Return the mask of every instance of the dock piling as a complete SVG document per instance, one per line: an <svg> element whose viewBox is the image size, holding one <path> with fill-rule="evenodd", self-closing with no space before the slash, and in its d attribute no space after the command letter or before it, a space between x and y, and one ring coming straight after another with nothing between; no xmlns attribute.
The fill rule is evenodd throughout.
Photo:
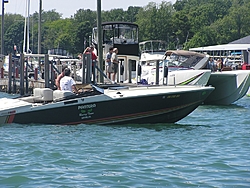
<svg viewBox="0 0 250 188"><path fill-rule="evenodd" d="M23 95L24 95L24 58L23 54L20 54L20 94ZM26 92L27 94L27 90L26 88Z"/></svg>

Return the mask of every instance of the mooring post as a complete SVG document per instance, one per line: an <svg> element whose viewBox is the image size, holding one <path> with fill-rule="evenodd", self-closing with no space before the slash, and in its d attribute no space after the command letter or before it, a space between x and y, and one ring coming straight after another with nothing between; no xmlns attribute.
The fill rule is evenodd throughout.
<svg viewBox="0 0 250 188"><path fill-rule="evenodd" d="M96 66L96 61L92 61L92 65L94 66L91 66L92 70L93 80L92 80L95 85L96 81L96 68L97 64Z"/></svg>
<svg viewBox="0 0 250 188"><path fill-rule="evenodd" d="M37 82L38 78L38 68L35 68L34 73L34 78Z"/></svg>
<svg viewBox="0 0 250 188"><path fill-rule="evenodd" d="M55 70L53 68L53 63L51 60L50 65L51 68L49 69L51 70L51 74L50 87L49 88L53 89L55 85Z"/></svg>
<svg viewBox="0 0 250 188"><path fill-rule="evenodd" d="M159 60L157 60L156 63L156 83L154 84L159 85Z"/></svg>
<svg viewBox="0 0 250 188"><path fill-rule="evenodd" d="M44 61L44 74L45 84L45 88L49 88L49 55L47 54L45 54Z"/></svg>
<svg viewBox="0 0 250 188"><path fill-rule="evenodd" d="M25 89L27 94L29 90L29 84L28 75L29 77L28 72L28 61L25 61L24 58L23 58L25 66Z"/></svg>
<svg viewBox="0 0 250 188"><path fill-rule="evenodd" d="M86 83L89 84L91 83L92 71L92 61L91 54L83 54L86 55L86 70L87 68L86 75Z"/></svg>
<svg viewBox="0 0 250 188"><path fill-rule="evenodd" d="M4 68L2 66L1 71L1 78L4 78Z"/></svg>
<svg viewBox="0 0 250 188"><path fill-rule="evenodd" d="M138 84L141 80L141 66L137 60L136 65L136 84Z"/></svg>
<svg viewBox="0 0 250 188"><path fill-rule="evenodd" d="M11 91L12 89L12 85L11 87L12 81L12 54L9 54L9 63L8 78L8 92L9 94L13 91Z"/></svg>
<svg viewBox="0 0 250 188"><path fill-rule="evenodd" d="M12 66L13 74L13 93L16 93L16 88L17 90L16 85L16 64L17 64L15 60L12 60L12 64L13 68Z"/></svg>
<svg viewBox="0 0 250 188"><path fill-rule="evenodd" d="M128 69L129 69L128 72L128 82L131 83L132 83L132 60L129 59L128 62L128 66L129 64Z"/></svg>
<svg viewBox="0 0 250 188"><path fill-rule="evenodd" d="M75 82L77 80L76 69L76 65L73 65L73 70L74 78Z"/></svg>
<svg viewBox="0 0 250 188"><path fill-rule="evenodd" d="M85 84L86 82L86 73L85 68L86 70L86 66L87 62L86 64L86 58L85 54L83 54L81 59L82 63L82 79L81 77L82 84Z"/></svg>
<svg viewBox="0 0 250 188"><path fill-rule="evenodd" d="M15 63L15 78L19 78L19 73L17 65Z"/></svg>
<svg viewBox="0 0 250 188"><path fill-rule="evenodd" d="M163 74L163 85L166 85L168 84L168 67L164 62L164 67L163 72L164 70ZM164 82L164 81L166 78L166 82ZM164 83L165 83L166 84L164 84Z"/></svg>
<svg viewBox="0 0 250 188"><path fill-rule="evenodd" d="M102 25L101 8L101 0L97 0L97 30L98 40L99 38L98 43L98 61L100 70L103 72L103 49L102 40L103 36L102 35ZM104 83L104 79L103 75L98 74L100 75L100 76L98 81L102 83Z"/></svg>
<svg viewBox="0 0 250 188"><path fill-rule="evenodd" d="M20 55L20 95L24 95L24 56L22 52Z"/></svg>

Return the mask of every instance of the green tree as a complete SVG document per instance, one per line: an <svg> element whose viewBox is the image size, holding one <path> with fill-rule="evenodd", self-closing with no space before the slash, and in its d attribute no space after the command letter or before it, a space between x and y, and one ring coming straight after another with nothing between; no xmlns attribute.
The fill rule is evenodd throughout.
<svg viewBox="0 0 250 188"><path fill-rule="evenodd" d="M24 26L24 17L19 14L12 14L8 13L4 15L4 54L9 53L13 51L13 45L16 44L20 50L21 47L18 45L22 45L23 41L20 40L23 40L23 29L22 27L22 31L20 30L22 26L23 28ZM22 38L18 38L21 36L22 33ZM18 33L15 33L16 32Z"/></svg>
<svg viewBox="0 0 250 188"><path fill-rule="evenodd" d="M48 37L44 38L44 42L43 44L45 49L59 48L64 49L71 51L72 51L73 42L71 36L71 35L73 31L73 25L71 19L62 19L51 22L47 22L45 25L45 36L47 36Z"/></svg>
<svg viewBox="0 0 250 188"><path fill-rule="evenodd" d="M136 22L136 16L141 8L142 7L137 7L129 6L127 11L125 13L125 21L133 23Z"/></svg>
<svg viewBox="0 0 250 188"><path fill-rule="evenodd" d="M4 44L5 48L4 49L5 53L10 54L8 53L13 53L13 48L15 44L18 48L17 50L20 52L22 52L23 41L24 33L24 22L15 22L10 26L9 26L4 35Z"/></svg>
<svg viewBox="0 0 250 188"><path fill-rule="evenodd" d="M62 19L62 14L61 14L55 11L57 10L53 9L52 10L46 11L42 11L42 18L43 22L51 22ZM36 15L38 19L38 14L36 14Z"/></svg>
<svg viewBox="0 0 250 188"><path fill-rule="evenodd" d="M158 10L156 16L157 20L156 27L156 32L154 38L157 39L161 40L166 41L169 43L172 41L171 38L173 32L173 28L175 25L175 23L173 21L173 16L175 12L174 8L173 10L173 5L169 2L161 1L163 2L159 5Z"/></svg>
<svg viewBox="0 0 250 188"><path fill-rule="evenodd" d="M184 49L188 50L190 48L213 45L217 44L216 35L217 35L215 31L208 26L204 27L199 31L200 32L195 33L193 37L188 41L184 44Z"/></svg>
<svg viewBox="0 0 250 188"><path fill-rule="evenodd" d="M97 20L97 15L96 11L93 11L89 9L79 9L76 13L75 15L74 13L73 20L75 25L80 24L80 23L88 21L92 27L96 26Z"/></svg>
<svg viewBox="0 0 250 188"><path fill-rule="evenodd" d="M123 9L112 9L109 11L103 11L102 14L102 20L103 22L116 21L126 21L126 15Z"/></svg>
<svg viewBox="0 0 250 188"><path fill-rule="evenodd" d="M156 15L157 13L157 4L153 2L151 2L146 6L142 8L144 9L140 9L137 15L137 19L136 23L138 24L139 28L139 37L140 41L150 40L157 39L155 32L158 26L157 21Z"/></svg>
<svg viewBox="0 0 250 188"><path fill-rule="evenodd" d="M74 49L73 47L74 54L76 54L84 51L85 46L86 47L89 36L91 36L92 30L92 26L91 26L89 21L85 21L78 24L75 28L75 30L73 36L74 36L73 39Z"/></svg>
<svg viewBox="0 0 250 188"><path fill-rule="evenodd" d="M189 20L187 16L184 11L179 11L174 14L172 20L174 24L173 25L173 34L175 35L172 35L174 42L176 39L176 46L177 46L186 42L187 42L187 40L191 31L189 30L191 29Z"/></svg>

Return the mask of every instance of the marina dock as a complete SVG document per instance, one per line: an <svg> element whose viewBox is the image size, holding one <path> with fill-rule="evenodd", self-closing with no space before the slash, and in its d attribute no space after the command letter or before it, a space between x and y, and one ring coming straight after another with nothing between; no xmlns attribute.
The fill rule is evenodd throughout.
<svg viewBox="0 0 250 188"><path fill-rule="evenodd" d="M123 74L122 76L119 69L116 82L119 84L112 84L111 80L109 80L103 71L99 69L99 67L95 65L96 70L92 78L92 67L91 69L92 62L90 54L86 54L81 60L78 60L78 64L80 61L80 66L75 63L72 63L73 60L69 59L58 59L57 62L49 60L49 55L40 55L34 54L26 55L20 54L20 58L13 58L10 54L9 58L9 62L5 62L5 67L1 68L0 77L0 92L5 92L11 94L18 94L22 95L33 94L33 88L45 88L56 89L55 82L56 78L62 71L62 66L66 64L70 68L74 79L76 83L77 88L79 88L83 85L94 83L99 86L105 88L115 85L116 86L123 82ZM33 64L29 64L28 59L31 57L39 57L43 59L43 63L39 63L34 66L34 61L32 62ZM82 77L80 77L76 74L81 70L81 75L85 75ZM101 82L99 78L103 76L105 81ZM128 76L131 84L131 72ZM79 69L82 67L85 67L85 69ZM11 70L9 71L5 70Z"/></svg>
<svg viewBox="0 0 250 188"><path fill-rule="evenodd" d="M61 56L51 56L48 54L20 54L20 56L15 56L9 55L3 66L0 72L0 92L6 92L10 94L17 94L17 93L22 95L27 94L32 94L34 88L45 88L56 89L55 82L56 78L62 71L62 66L66 66L70 68L73 76L77 84L84 84L91 83L91 77L92 73L91 66L92 62L90 54L86 54L80 59L67 59ZM85 75L81 78L78 77L76 71L79 71L81 67L85 67L87 69L83 69L82 75ZM96 82L96 80L93 81Z"/></svg>
<svg viewBox="0 0 250 188"><path fill-rule="evenodd" d="M15 94L19 94L22 89L24 90L24 93L28 94L32 94L34 88L43 88L45 87L45 83L44 80L39 80L29 79L28 82L27 87L21 87L20 84L20 79L15 79L14 83L11 83L11 85L9 85L9 78L1 78L0 81L0 92L3 92Z"/></svg>

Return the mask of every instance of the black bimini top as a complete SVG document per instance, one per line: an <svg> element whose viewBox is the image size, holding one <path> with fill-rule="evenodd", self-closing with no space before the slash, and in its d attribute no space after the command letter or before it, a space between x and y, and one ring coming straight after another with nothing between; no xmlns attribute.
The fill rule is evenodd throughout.
<svg viewBox="0 0 250 188"><path fill-rule="evenodd" d="M104 22L103 21L102 26L109 25L121 24L130 25L138 27L138 25L134 23L128 22L117 21L114 21L110 22Z"/></svg>

